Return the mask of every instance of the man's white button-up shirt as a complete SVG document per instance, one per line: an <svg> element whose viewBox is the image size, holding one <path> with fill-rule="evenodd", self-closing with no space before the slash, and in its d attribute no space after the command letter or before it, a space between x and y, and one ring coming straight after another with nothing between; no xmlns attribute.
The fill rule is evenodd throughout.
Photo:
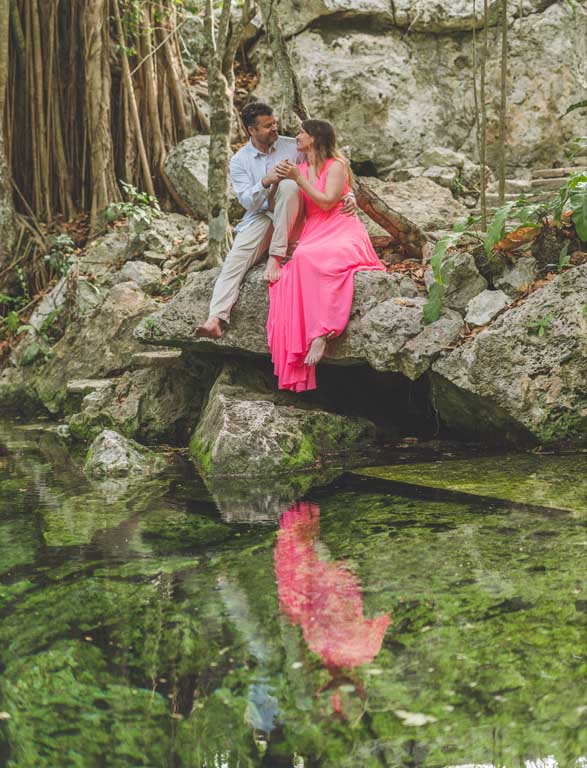
<svg viewBox="0 0 587 768"><path fill-rule="evenodd" d="M274 166L286 159L293 163L298 162L298 156L295 139L282 136L278 137L267 153L263 153L254 146L251 140L232 157L230 164L230 179L238 199L242 206L246 209L246 213L236 227L237 232L244 230L258 215L266 215L272 218L272 212L267 210L269 189L263 186L262 180Z"/></svg>

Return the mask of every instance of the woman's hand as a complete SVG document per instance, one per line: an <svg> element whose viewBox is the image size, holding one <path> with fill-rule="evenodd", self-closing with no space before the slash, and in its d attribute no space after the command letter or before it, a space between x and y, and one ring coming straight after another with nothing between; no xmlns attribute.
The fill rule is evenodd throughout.
<svg viewBox="0 0 587 768"><path fill-rule="evenodd" d="M288 160L285 160L275 166L275 171L280 179L291 179L297 183L301 177L301 173L299 167Z"/></svg>

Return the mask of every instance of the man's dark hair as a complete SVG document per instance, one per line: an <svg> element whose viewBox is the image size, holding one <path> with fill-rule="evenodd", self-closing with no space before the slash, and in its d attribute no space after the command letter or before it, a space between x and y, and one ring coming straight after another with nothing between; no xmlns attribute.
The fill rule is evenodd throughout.
<svg viewBox="0 0 587 768"><path fill-rule="evenodd" d="M244 107L242 111L242 118L245 129L251 126L256 128L256 121L258 116L272 116L274 111L268 104L261 102L252 102Z"/></svg>

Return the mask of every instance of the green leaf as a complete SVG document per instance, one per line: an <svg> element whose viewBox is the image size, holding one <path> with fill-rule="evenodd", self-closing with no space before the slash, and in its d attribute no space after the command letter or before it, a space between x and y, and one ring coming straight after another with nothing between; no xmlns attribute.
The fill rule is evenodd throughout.
<svg viewBox="0 0 587 768"><path fill-rule="evenodd" d="M9 331L13 332L16 331L20 324L20 321L18 313L14 311L10 311L6 317L6 325Z"/></svg>
<svg viewBox="0 0 587 768"><path fill-rule="evenodd" d="M514 205L510 203L498 209L495 213L494 217L488 227L487 232L483 240L485 251L488 256L492 253L494 246L502 239L504 232L506 220L510 213Z"/></svg>
<svg viewBox="0 0 587 768"><path fill-rule="evenodd" d="M562 269L568 266L571 258L570 254L568 253L569 247L569 242L566 242L561 251L559 257L558 263L557 265L558 269Z"/></svg>
<svg viewBox="0 0 587 768"><path fill-rule="evenodd" d="M26 347L23 353L20 361L22 366L26 366L32 364L37 358L41 354L42 350L38 342L34 341Z"/></svg>
<svg viewBox="0 0 587 768"><path fill-rule="evenodd" d="M442 285L437 282L433 282L430 287L428 300L423 309L423 319L425 324L428 325L438 320L442 312L444 293L444 289Z"/></svg>
<svg viewBox="0 0 587 768"><path fill-rule="evenodd" d="M587 100L583 100L570 105L567 109L561 116L560 120L561 119L570 113L578 109L587 108Z"/></svg>
<svg viewBox="0 0 587 768"><path fill-rule="evenodd" d="M572 212L572 217L578 236L582 242L587 242L587 181L578 186L571 192L570 201Z"/></svg>

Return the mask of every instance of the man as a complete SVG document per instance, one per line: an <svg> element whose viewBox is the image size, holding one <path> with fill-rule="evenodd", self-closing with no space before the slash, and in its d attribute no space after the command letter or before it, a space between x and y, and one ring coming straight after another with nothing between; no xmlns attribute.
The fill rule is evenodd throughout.
<svg viewBox="0 0 587 768"><path fill-rule="evenodd" d="M207 321L196 329L196 336L216 339L222 335L222 323L229 323L231 310L238 297L240 286L247 271L260 261L267 250L269 254L264 278L270 283L279 279L281 259L286 255L289 241L293 241L303 225L303 207L300 189L294 181L286 179L280 181L277 170L282 162L295 163L298 159L295 139L278 135L276 118L270 105L255 101L244 108L242 114L243 124L250 137L249 142L234 155L230 164L230 179L239 201L247 212L238 224L232 248L227 255L214 287ZM351 194L345 201L344 212L354 215L356 208L354 198Z"/></svg>

